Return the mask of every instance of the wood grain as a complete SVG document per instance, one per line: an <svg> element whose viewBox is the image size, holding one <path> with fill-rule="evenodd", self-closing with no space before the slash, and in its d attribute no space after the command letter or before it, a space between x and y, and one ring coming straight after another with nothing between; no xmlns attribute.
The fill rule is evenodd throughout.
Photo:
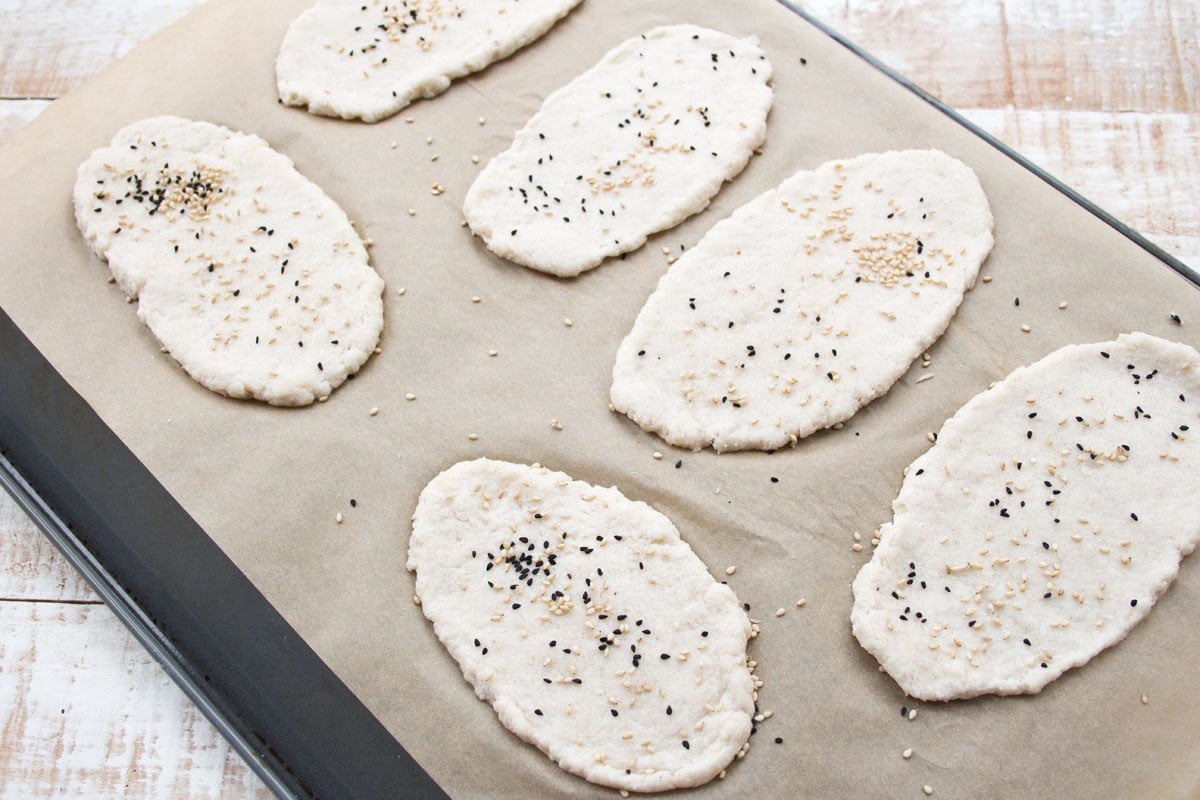
<svg viewBox="0 0 1200 800"><path fill-rule="evenodd" d="M0 0L0 98L51 99L61 96L124 55L138 43L198 6L202 0L43 0Z"/></svg>
<svg viewBox="0 0 1200 800"><path fill-rule="evenodd" d="M1200 28L1200 9L1194 0L896 0L800 0L806 9L952 106L960 108L997 108L1163 112L1200 112L1200 56L1196 47Z"/></svg>
<svg viewBox="0 0 1200 800"><path fill-rule="evenodd" d="M1200 0L801 0L810 11L1004 141L1189 263L1200 264ZM0 799L89 798L267 798L267 791L8 497L0 495ZM200 4L198 0L0 0L0 144L50 103L128 51L134 44Z"/></svg>
<svg viewBox="0 0 1200 800"><path fill-rule="evenodd" d="M268 798L272 796L219 736L207 735L208 723L104 606L51 603L8 603L0 603L0 706L4 710L0 741L0 795L11 798L93 798L100 797L217 799L222 798Z"/></svg>

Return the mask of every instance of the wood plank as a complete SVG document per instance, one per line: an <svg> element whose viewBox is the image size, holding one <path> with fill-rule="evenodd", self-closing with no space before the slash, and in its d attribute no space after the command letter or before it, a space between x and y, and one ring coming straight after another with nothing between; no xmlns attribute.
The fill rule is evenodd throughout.
<svg viewBox="0 0 1200 800"><path fill-rule="evenodd" d="M8 495L0 492L0 600L21 600L98 603L98 599L82 578L69 564Z"/></svg>
<svg viewBox="0 0 1200 800"><path fill-rule="evenodd" d="M0 795L25 799L122 797L134 800L169 797L202 800L239 797L267 800L272 796L104 606L0 602L0 708L4 709L0 740Z"/></svg>
<svg viewBox="0 0 1200 800"><path fill-rule="evenodd" d="M969 110L962 112L969 120L1006 143L1186 263L1200 269L1200 128L1200 115L1011 110Z"/></svg>
<svg viewBox="0 0 1200 800"><path fill-rule="evenodd" d="M201 0L59 0L0 0L0 98L54 98L62 95L128 52L136 44L182 16L200 4Z"/></svg>
<svg viewBox="0 0 1200 800"><path fill-rule="evenodd" d="M0 100L0 144L27 124L39 113L50 104L50 100Z"/></svg>
<svg viewBox="0 0 1200 800"><path fill-rule="evenodd" d="M1125 111L1200 112L1200 60L1196 57L1200 10L1195 0L970 0L921 0L801 0L805 9L952 106L966 108L1002 108Z"/></svg>

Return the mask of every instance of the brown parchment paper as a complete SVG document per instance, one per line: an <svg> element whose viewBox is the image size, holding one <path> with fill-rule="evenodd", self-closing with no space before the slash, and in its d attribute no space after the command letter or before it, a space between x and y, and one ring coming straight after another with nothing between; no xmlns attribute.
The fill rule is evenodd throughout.
<svg viewBox="0 0 1200 800"><path fill-rule="evenodd" d="M1200 559L1193 557L1149 618L1123 643L1034 696L938 704L913 704L857 645L849 631L850 581L871 551L852 552L853 532L869 535L887 519L906 464L929 446L925 436L988 383L1066 343L1108 339L1133 328L1199 345L1200 293L1161 263L773 1L588 0L541 42L374 127L320 118L276 104L272 64L286 25L310 0L212 1L46 112L0 152L0 305L319 654L449 793L458 798L612 795L564 772L503 729L463 680L412 600L414 582L404 568L410 515L422 485L452 462L482 456L545 464L649 502L669 516L715 575L736 564L730 583L763 626L751 649L764 682L760 707L776 712L759 730L748 756L694 797L918 797L926 783L941 797L1200 797L1200 633ZM666 265L661 248L695 244L712 224L798 169L872 150L936 145L976 168L996 214L995 249L982 271L995 279L972 290L925 371L916 365L890 392L844 425L775 454L677 451L606 408L615 349ZM382 352L326 403L293 411L229 400L202 389L165 356L80 238L72 217L71 189L77 164L127 122L163 112L216 122L263 136L341 204L373 245L372 263L388 283ZM497 260L461 227L461 202L472 178L553 91L628 36L670 22L693 22L760 38L775 67L776 100L764 153L706 211L627 257L573 280L557 280ZM903 705L921 709L915 721L901 719Z"/></svg>

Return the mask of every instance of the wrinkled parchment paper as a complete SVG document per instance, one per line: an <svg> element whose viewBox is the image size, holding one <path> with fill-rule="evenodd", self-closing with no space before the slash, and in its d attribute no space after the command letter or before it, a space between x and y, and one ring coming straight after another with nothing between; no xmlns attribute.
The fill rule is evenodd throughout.
<svg viewBox="0 0 1200 800"><path fill-rule="evenodd" d="M310 0L213 1L47 111L0 152L0 305L400 742L454 797L607 796L509 734L466 684L413 601L413 580L404 568L410 517L420 488L446 465L478 455L545 464L650 503L670 517L716 576L736 564L729 582L763 627L750 649L765 682L760 707L774 711L726 779L690 793L698 797L918 797L927 783L938 797L1195 797L1200 791L1200 695L1195 688L1200 650L1200 559L1193 557L1159 605L1125 642L1031 697L913 704L857 645L849 631L850 581L870 553L870 534L887 519L904 469L953 410L994 380L1066 343L1107 339L1134 328L1200 345L1200 292L1139 248L772 0L715 3L588 0L542 41L375 126L324 119L276 104L272 63L287 24ZM661 248L695 244L715 221L800 168L870 150L938 146L977 169L996 215L996 248L982 271L995 279L973 289L924 370L917 364L890 392L844 425L772 455L677 451L606 408L615 349L667 264ZM326 403L295 411L230 400L201 389L164 354L79 236L72 217L71 189L77 164L127 122L163 112L216 122L263 136L345 208L363 236L374 240L372 263L388 283L382 352ZM501 262L460 226L462 198L474 176L552 92L626 37L669 22L690 22L760 38L774 65L777 96L765 150L708 210L629 256L573 280L558 280ZM916 720L901 718L904 705L920 708ZM867 546L853 552L855 531Z"/></svg>

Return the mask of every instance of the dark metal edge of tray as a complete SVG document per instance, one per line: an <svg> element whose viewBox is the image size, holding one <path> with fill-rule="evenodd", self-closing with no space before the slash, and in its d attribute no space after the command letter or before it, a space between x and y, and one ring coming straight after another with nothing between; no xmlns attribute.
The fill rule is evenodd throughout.
<svg viewBox="0 0 1200 800"><path fill-rule="evenodd" d="M4 486L139 641L278 797L288 800L304 798L443 798L447 796L294 630L81 397L65 381L0 308L0 485Z"/></svg>
<svg viewBox="0 0 1200 800"><path fill-rule="evenodd" d="M445 798L442 790L354 696L70 386L62 379L0 308L0 367L5 389L0 395L0 483L265 783L279 798ZM777 0L785 7L1038 177L1198 286L1200 273L1174 257L797 6L793 0Z"/></svg>

